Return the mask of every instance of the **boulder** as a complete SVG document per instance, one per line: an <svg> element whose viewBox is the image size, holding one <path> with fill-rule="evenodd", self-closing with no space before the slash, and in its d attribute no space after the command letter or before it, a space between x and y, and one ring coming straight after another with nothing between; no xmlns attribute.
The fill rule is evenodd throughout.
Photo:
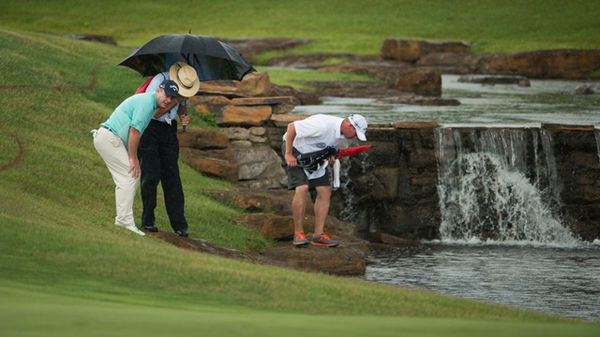
<svg viewBox="0 0 600 337"><path fill-rule="evenodd" d="M251 127L249 130L251 135L258 136L263 136L265 135L267 131L265 127Z"/></svg>
<svg viewBox="0 0 600 337"><path fill-rule="evenodd" d="M209 130L201 129L187 129L185 132L181 131L177 133L180 148L181 147L187 147L199 149L223 149L229 147L229 141L226 135L222 134L218 132Z"/></svg>
<svg viewBox="0 0 600 337"><path fill-rule="evenodd" d="M217 160L198 157L185 157L184 162L197 171L205 174L226 179L235 182L238 180L238 169L237 165L226 161Z"/></svg>
<svg viewBox="0 0 600 337"><path fill-rule="evenodd" d="M268 96L292 96L297 98L302 105L317 105L321 104L321 100L317 94L309 90L303 89L298 89L288 86L272 85Z"/></svg>
<svg viewBox="0 0 600 337"><path fill-rule="evenodd" d="M263 255L263 257L294 269L310 272L317 272L343 276L359 276L364 275L366 268L366 260L368 253L368 248L366 244L356 244L341 240L341 246L329 248L331 247L308 246L303 248L295 248L288 242L283 242L273 248L268 249Z"/></svg>
<svg viewBox="0 0 600 337"><path fill-rule="evenodd" d="M248 140L250 134L250 130L248 128L240 127L226 127L221 129L223 133L227 136L229 140Z"/></svg>
<svg viewBox="0 0 600 337"><path fill-rule="evenodd" d="M236 92L237 95L244 97L264 96L268 95L271 89L271 84L270 79L268 73L264 72L252 72L245 75L242 81L238 82Z"/></svg>
<svg viewBox="0 0 600 337"><path fill-rule="evenodd" d="M416 67L414 68L410 68L402 69L399 73L394 84L394 88L401 91L414 93L425 96L441 96L441 72L437 69L426 67Z"/></svg>
<svg viewBox="0 0 600 337"><path fill-rule="evenodd" d="M387 97L401 95L402 93L398 90L390 88L388 83L381 82L359 81L305 81L304 84L317 88L316 92L321 96L348 97L371 98Z"/></svg>
<svg viewBox="0 0 600 337"><path fill-rule="evenodd" d="M198 150L198 149L182 147L180 149L180 153L184 162L197 171L205 174L227 179L233 181L237 181L238 173L238 166L234 163L235 157L235 152L228 149Z"/></svg>
<svg viewBox="0 0 600 337"><path fill-rule="evenodd" d="M485 58L483 55L477 54L449 53L433 53L421 57L416 63L417 66L433 67L445 74L460 74L483 73L479 70Z"/></svg>
<svg viewBox="0 0 600 337"><path fill-rule="evenodd" d="M283 179L286 175L285 171L281 165L281 159L273 149L266 145L257 145L247 148L232 148L235 152L235 162L238 166L238 180L252 180L270 178L275 178L279 181Z"/></svg>
<svg viewBox="0 0 600 337"><path fill-rule="evenodd" d="M249 137L249 141L251 141L253 143L264 144L268 142L268 138L264 136L258 136L250 134Z"/></svg>
<svg viewBox="0 0 600 337"><path fill-rule="evenodd" d="M284 216L266 213L254 213L236 217L233 219L241 225L258 231L262 236L273 239L282 240L286 239L289 240L293 238L294 232L294 227L293 218L290 216ZM304 229L309 231L309 228ZM312 232L312 227L310 229Z"/></svg>
<svg viewBox="0 0 600 337"><path fill-rule="evenodd" d="M400 71L405 68L411 68L412 64L393 63L395 64L384 64L376 63L374 64L349 64L337 65L322 67L317 70L320 72L325 72L348 73L367 76L384 81L388 83L393 83Z"/></svg>
<svg viewBox="0 0 600 337"><path fill-rule="evenodd" d="M227 105L222 111L214 113L219 126L258 126L263 125L265 121L269 120L272 114L272 110L271 106L265 106L261 105L257 106L249 106Z"/></svg>
<svg viewBox="0 0 600 337"><path fill-rule="evenodd" d="M367 243L357 237L357 230L354 224L341 221L332 216L327 216L325 230L333 238L340 241L340 246L334 248L311 246L300 248L293 247L290 241L294 232L294 226L291 209L291 201L295 192L280 189L276 190L243 189L234 191L207 191L207 193L220 198L247 211L257 211L262 213L254 213L236 217L235 221L242 225L253 229L267 237L283 241L276 246L268 249L260 257L260 261L271 264L305 271L320 272L336 275L364 275L368 250ZM314 222L313 203L307 198L305 224L305 232L309 233L313 231ZM265 211L271 211L276 213L265 213Z"/></svg>
<svg viewBox="0 0 600 337"><path fill-rule="evenodd" d="M296 106L300 104L300 100L293 96L275 96L273 97L263 97L241 98L233 99L231 103L235 105L270 105L272 108L272 114L282 114L291 112Z"/></svg>
<svg viewBox="0 0 600 337"><path fill-rule="evenodd" d="M293 96L273 96L269 97L259 97L239 98L235 98L229 101L232 105L267 105L288 104L292 104L296 105L299 104L299 100Z"/></svg>
<svg viewBox="0 0 600 337"><path fill-rule="evenodd" d="M225 201L237 207L247 211L272 211L280 215L292 215L291 202L295 191L283 190L240 189L231 191L211 190L206 192ZM309 215L313 214L312 202L308 196L306 202L307 202L306 214Z"/></svg>
<svg viewBox="0 0 600 337"><path fill-rule="evenodd" d="M243 147L248 148L252 146L253 145L251 141L247 140L232 140L231 145L235 147L241 148Z"/></svg>
<svg viewBox="0 0 600 337"><path fill-rule="evenodd" d="M232 99L222 95L197 95L192 97L188 99L188 104L193 105L200 104L219 105L223 105L232 104Z"/></svg>
<svg viewBox="0 0 600 337"><path fill-rule="evenodd" d="M600 50L578 50L567 49L563 50L545 50L510 54L488 55L486 64L487 68L482 69L484 72L489 69L490 73L514 75L519 75L534 78L552 78L575 79L582 79L586 78L593 72L600 69Z"/></svg>
<svg viewBox="0 0 600 337"><path fill-rule="evenodd" d="M180 154L184 157L191 157L209 159L228 162L233 164L235 160L235 152L230 149L217 149L201 150L192 148L188 148L182 147L180 150Z"/></svg>
<svg viewBox="0 0 600 337"><path fill-rule="evenodd" d="M582 50L564 49L562 50L544 50L507 54L471 54L449 53L437 53L424 56L418 60L417 65L434 67L445 73L465 74L470 73L481 74L518 75L533 78L564 79L586 79L595 71L600 70L600 50Z"/></svg>
<svg viewBox="0 0 600 337"><path fill-rule="evenodd" d="M361 241L342 241L342 246L333 248L317 247L295 248L288 242L283 242L274 247L267 250L264 254L221 247L205 240L194 238L184 238L172 233L159 231L147 234L182 248L193 251L211 254L252 263L266 264L306 271L319 272L343 276L353 276L364 275L368 250L366 244Z"/></svg>
<svg viewBox="0 0 600 337"><path fill-rule="evenodd" d="M453 42L449 41L435 42L412 40L386 39L381 49L381 54L384 59L394 59L399 61L410 62L414 63L422 57L429 54L436 53L466 53L471 44L463 42Z"/></svg>
<svg viewBox="0 0 600 337"><path fill-rule="evenodd" d="M239 84L239 81L231 80L212 80L210 81L200 81L200 86L197 94L204 95L210 95L208 96L221 95L227 97L246 97L239 94L237 88Z"/></svg>
<svg viewBox="0 0 600 337"><path fill-rule="evenodd" d="M233 218L239 224L256 230L266 237L279 240L292 240L294 232L294 223L291 214L287 215L282 215L266 213L253 213ZM353 241L352 236L356 234L354 230L354 225L340 221L336 217L328 216L326 220L325 231L332 236L342 236L349 240ZM303 225L305 233L312 233L314 230L315 216L307 214L304 219Z"/></svg>
<svg viewBox="0 0 600 337"><path fill-rule="evenodd" d="M291 114L281 114L275 115L275 114L270 117L271 122L273 122L275 126L280 127L286 127L290 123L298 120L302 120L310 116L311 115Z"/></svg>

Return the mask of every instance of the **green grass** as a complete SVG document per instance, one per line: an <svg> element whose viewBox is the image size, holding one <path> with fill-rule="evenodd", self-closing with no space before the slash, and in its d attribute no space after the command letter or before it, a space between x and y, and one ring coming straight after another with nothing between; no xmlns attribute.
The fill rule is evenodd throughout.
<svg viewBox="0 0 600 337"><path fill-rule="evenodd" d="M16 2L3 1L0 5L0 21L4 26L35 31L42 30L62 34L92 33L112 36L122 45L137 46L158 35L170 33L186 33L191 30L195 34L225 37L284 37L314 39L313 43L292 52L295 53L342 52L361 54L378 54L385 38L468 41L474 44L474 50L480 52L510 52L540 49L571 48L600 48L600 21L597 16L600 11L600 2L593 0L503 0L464 0L450 1L426 0L417 2L404 0L331 0L327 1L267 0L232 0L187 2L177 9L165 1L131 1L23 0Z"/></svg>
<svg viewBox="0 0 600 337"><path fill-rule="evenodd" d="M257 336L262 337L279 336L424 336L462 337L467 336L547 336L593 336L597 333L592 325L565 323L543 324L539 323L437 318L391 317L367 315L363 316L338 316L324 315L316 316L271 312L259 312L236 308L213 306L203 306L190 310L185 310L134 304L47 295L25 290L18 290L0 285L0 294L3 300L0 304L0 314L3 319L2 329L3 335L15 337L24 336L64 337L75 336L121 336L128 337L177 336Z"/></svg>
<svg viewBox="0 0 600 337"><path fill-rule="evenodd" d="M461 335L562 336L567 332L582 336L597 335L600 325L567 320L542 313L439 295L429 292L240 262L180 249L153 237L141 237L113 225L114 207L113 184L103 162L93 148L89 131L107 118L118 103L133 92L141 78L129 69L115 66L125 51L116 47L9 29L0 29L0 111L3 117L0 126L0 168L19 156L17 139L24 145L24 155L15 165L0 172L0 333L9 336L68 336L73 335L156 336L170 333L178 336L209 335L342 335L355 336L367 334L429 336ZM204 177L182 164L182 178L186 195L186 211L192 235L232 248L267 247L270 243L255 232L234 224L229 218L242 212L205 195L204 189L233 188L229 183ZM168 230L163 207L158 207L158 225ZM138 199L134 212L139 218L140 204Z"/></svg>
<svg viewBox="0 0 600 337"><path fill-rule="evenodd" d="M307 86L301 83L307 81L331 81L335 80L344 81L375 81L374 79L367 76L352 74L319 72L311 70L297 69L269 68L270 67L256 67L257 71L268 72L271 81L279 85L287 85L299 88L306 88L310 89L310 86Z"/></svg>

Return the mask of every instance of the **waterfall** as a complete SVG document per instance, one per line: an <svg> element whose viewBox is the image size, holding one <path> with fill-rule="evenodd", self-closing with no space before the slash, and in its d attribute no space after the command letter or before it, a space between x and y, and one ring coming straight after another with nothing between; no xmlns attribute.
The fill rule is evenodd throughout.
<svg viewBox="0 0 600 337"><path fill-rule="evenodd" d="M594 129L594 136L595 136L597 152L600 161L600 130L596 129Z"/></svg>
<svg viewBox="0 0 600 337"><path fill-rule="evenodd" d="M351 222L356 222L359 215L359 213L355 206L356 195L352 190L352 181L349 177L354 165L358 165L358 170L363 174L369 170L370 166L368 158L369 154L365 152L358 155L347 158L341 160L340 178L341 182L339 192L341 192L344 203L344 207L340 212L339 216L341 220Z"/></svg>
<svg viewBox="0 0 600 337"><path fill-rule="evenodd" d="M552 140L550 134L538 129L462 129L438 128L435 135L438 164L438 192L441 215L440 236L444 240L510 242L519 242L570 245L577 242L568 229L564 227L558 215L552 211L560 209L560 187L552 147Z"/></svg>

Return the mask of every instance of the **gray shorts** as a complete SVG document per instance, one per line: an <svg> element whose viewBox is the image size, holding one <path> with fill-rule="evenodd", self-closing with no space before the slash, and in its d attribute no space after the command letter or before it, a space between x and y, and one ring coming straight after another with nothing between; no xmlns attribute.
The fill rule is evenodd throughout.
<svg viewBox="0 0 600 337"><path fill-rule="evenodd" d="M313 190L319 186L331 186L330 169L328 165L326 172L322 177L314 179L309 180L303 168L297 166L295 167L286 167L288 179L288 190L294 190L297 186L308 185L309 190ZM285 159L285 142L284 141L282 147L282 151ZM300 154L294 147L293 150L293 155L296 156Z"/></svg>

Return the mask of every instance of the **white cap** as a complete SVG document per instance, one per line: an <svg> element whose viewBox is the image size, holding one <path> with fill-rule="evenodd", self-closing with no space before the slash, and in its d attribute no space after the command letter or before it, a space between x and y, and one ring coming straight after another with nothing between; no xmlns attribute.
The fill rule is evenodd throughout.
<svg viewBox="0 0 600 337"><path fill-rule="evenodd" d="M357 135L358 139L362 141L366 141L366 138L365 133L367 130L368 124L365 118L361 115L357 114L353 114L348 117L348 119L353 127L355 128Z"/></svg>

